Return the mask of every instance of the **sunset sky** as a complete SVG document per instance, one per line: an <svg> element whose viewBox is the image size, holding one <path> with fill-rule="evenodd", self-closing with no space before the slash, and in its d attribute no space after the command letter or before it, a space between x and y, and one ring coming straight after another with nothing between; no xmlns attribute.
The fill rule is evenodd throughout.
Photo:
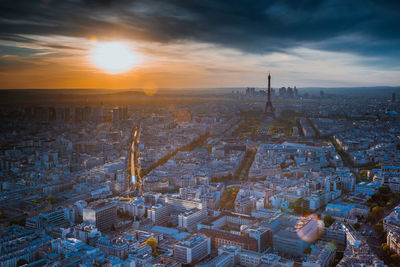
<svg viewBox="0 0 400 267"><path fill-rule="evenodd" d="M314 1L308 0L266 1L204 0L198 1L180 0L114 0L4 0L0 0L0 88L101 88L120 89L150 87L169 88L196 88L266 86L266 74L271 71L273 87L288 86L306 87L311 86L333 87L352 86L400 86L400 1L374 0L332 0ZM127 71L112 74L95 64L93 57L97 47L110 42L122 44L132 51L132 63Z"/></svg>

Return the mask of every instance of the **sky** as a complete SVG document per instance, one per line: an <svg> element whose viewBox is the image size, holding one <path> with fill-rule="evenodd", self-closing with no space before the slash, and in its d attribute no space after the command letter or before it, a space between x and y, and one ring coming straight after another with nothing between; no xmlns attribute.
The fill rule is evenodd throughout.
<svg viewBox="0 0 400 267"><path fill-rule="evenodd" d="M141 88L183 88L256 87L266 87L267 75L271 73L273 87L289 86L312 87L400 86L400 1L378 0L228 0L159 0L0 0L0 89L31 88L103 88L118 89ZM134 61L131 67L122 73L112 74L95 64L93 59L96 47L109 42L120 42L134 54Z"/></svg>

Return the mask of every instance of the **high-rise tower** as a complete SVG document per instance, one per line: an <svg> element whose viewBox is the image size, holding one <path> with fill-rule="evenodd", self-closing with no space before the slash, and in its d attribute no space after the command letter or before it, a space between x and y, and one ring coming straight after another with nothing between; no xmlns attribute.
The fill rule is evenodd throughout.
<svg viewBox="0 0 400 267"><path fill-rule="evenodd" d="M275 117L274 110L274 108L271 101L271 76L269 73L268 78L268 98L265 107L265 114L269 115L273 117Z"/></svg>

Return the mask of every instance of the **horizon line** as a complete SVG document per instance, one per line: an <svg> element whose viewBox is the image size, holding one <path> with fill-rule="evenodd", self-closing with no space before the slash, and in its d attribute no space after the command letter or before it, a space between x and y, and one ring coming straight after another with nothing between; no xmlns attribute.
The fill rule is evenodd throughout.
<svg viewBox="0 0 400 267"><path fill-rule="evenodd" d="M43 91L52 90L94 90L125 91L134 91L143 92L143 88L0 88L0 91L10 91L17 90L15 91L30 90L45 90ZM209 90L216 89L220 90L229 89L236 89L257 88L262 89L268 87L250 86L243 86L239 87L180 87L175 87L157 88L157 90ZM306 86L302 87L294 86L292 88L296 87L298 89L318 89L322 88L329 89L333 89L364 88L394 88L400 89L400 85L395 86L383 85L379 85L375 86L341 86L337 87L315 86ZM273 88L292 87L290 86L281 86L279 87L270 87Z"/></svg>

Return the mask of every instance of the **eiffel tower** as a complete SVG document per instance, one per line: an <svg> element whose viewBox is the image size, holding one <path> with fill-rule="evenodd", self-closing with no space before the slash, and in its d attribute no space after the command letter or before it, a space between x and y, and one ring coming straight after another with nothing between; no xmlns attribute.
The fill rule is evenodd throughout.
<svg viewBox="0 0 400 267"><path fill-rule="evenodd" d="M265 107L265 111L264 111L267 116L275 117L274 108L271 101L271 76L269 73L268 78L268 98Z"/></svg>

